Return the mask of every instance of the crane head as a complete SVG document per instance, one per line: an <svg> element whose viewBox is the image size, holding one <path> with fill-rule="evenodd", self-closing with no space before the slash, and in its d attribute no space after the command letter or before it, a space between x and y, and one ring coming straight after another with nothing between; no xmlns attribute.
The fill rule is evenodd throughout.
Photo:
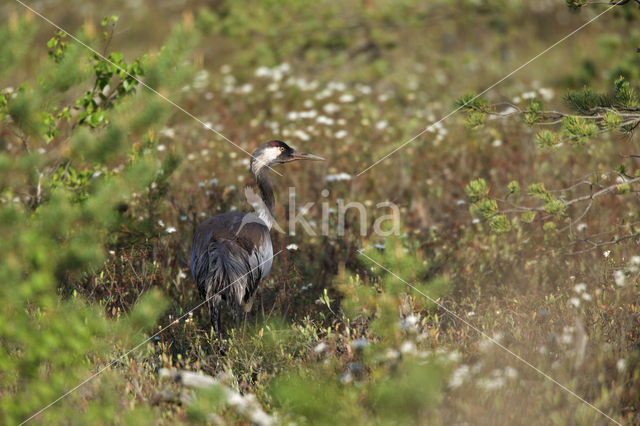
<svg viewBox="0 0 640 426"><path fill-rule="evenodd" d="M263 167L266 166L270 167L276 165L286 163L297 160L309 160L322 161L325 159L316 155L299 151L289 146L285 142L274 140L263 144L252 154L251 167L254 172L255 173Z"/></svg>

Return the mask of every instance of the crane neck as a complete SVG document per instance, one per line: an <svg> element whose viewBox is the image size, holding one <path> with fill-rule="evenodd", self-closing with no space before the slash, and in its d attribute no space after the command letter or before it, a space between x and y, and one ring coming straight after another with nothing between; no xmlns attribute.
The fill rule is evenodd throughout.
<svg viewBox="0 0 640 426"><path fill-rule="evenodd" d="M257 170L252 169L252 173L256 181L263 204L258 212L260 218L264 220L268 227L271 228L275 222L274 213L274 204L275 204L273 188L270 177L268 167L262 167Z"/></svg>

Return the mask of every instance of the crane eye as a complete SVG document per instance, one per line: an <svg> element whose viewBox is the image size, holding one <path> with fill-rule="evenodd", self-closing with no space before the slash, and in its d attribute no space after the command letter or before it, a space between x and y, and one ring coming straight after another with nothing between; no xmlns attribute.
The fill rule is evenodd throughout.
<svg viewBox="0 0 640 426"><path fill-rule="evenodd" d="M282 152L286 149L284 147L279 147L280 151Z"/></svg>

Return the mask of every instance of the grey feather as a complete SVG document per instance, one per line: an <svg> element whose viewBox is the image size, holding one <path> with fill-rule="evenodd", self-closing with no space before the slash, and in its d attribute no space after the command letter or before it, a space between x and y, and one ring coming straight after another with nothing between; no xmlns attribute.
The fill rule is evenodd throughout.
<svg viewBox="0 0 640 426"><path fill-rule="evenodd" d="M212 325L219 330L219 304L224 300L231 306L235 318L245 307L255 293L261 280L265 278L271 269L273 249L267 225L254 214L234 212L215 216L200 224L194 236L191 260L191 271L202 297L208 300Z"/></svg>

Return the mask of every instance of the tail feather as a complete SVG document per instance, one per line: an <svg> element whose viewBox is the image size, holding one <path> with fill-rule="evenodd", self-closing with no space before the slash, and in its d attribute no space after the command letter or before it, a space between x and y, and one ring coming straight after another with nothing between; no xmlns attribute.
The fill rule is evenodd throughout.
<svg viewBox="0 0 640 426"><path fill-rule="evenodd" d="M207 277L206 287L212 289L216 292L220 292L229 303L233 303L237 306L242 305L246 295L255 280L255 271L252 271L251 266L243 250L230 241L221 240L212 242L209 247L209 265Z"/></svg>

